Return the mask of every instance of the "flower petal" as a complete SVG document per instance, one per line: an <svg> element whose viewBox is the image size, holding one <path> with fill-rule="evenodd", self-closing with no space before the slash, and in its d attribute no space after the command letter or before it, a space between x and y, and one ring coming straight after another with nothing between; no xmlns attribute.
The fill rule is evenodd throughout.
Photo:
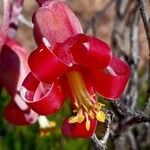
<svg viewBox="0 0 150 150"><path fill-rule="evenodd" d="M57 51L57 57L51 50L47 48L43 42L34 52L33 51L29 57L29 58L28 62L32 72L38 79L44 82L48 83L52 83L54 81L69 69L72 65L72 64L71 60L67 54L65 56L65 51L63 52L60 48L59 54Z"/></svg>
<svg viewBox="0 0 150 150"><path fill-rule="evenodd" d="M63 42L68 38L78 33L83 33L81 25L79 21L73 13L65 3L58 1L50 1L42 5L36 12L33 18L34 28L34 33L36 41L39 45L42 41L42 37L46 37L52 46L53 46L57 43L59 43Z"/></svg>
<svg viewBox="0 0 150 150"><path fill-rule="evenodd" d="M4 108L4 118L9 122L15 125L28 125L34 123L35 123L35 120L36 122L38 116L35 112L28 108L27 110L22 111L12 99L9 104Z"/></svg>
<svg viewBox="0 0 150 150"><path fill-rule="evenodd" d="M99 69L104 68L110 63L111 59L112 53L109 46L104 42L96 38L90 36L82 35L84 34L80 34L74 37L75 41L76 39L76 43L74 43L70 49L72 53L74 60L79 64L87 67Z"/></svg>
<svg viewBox="0 0 150 150"><path fill-rule="evenodd" d="M101 95L108 99L114 100L115 99L119 98L125 88L126 85L129 78L130 73L130 69L128 65L124 62L118 58L117 57L113 57L111 63L107 68L108 69L102 70L92 70L92 76L94 85L96 89L100 94Z"/></svg>
<svg viewBox="0 0 150 150"><path fill-rule="evenodd" d="M86 88L85 90L91 95L93 99L95 99L96 102L96 96L95 92L96 93L92 83L90 79L90 77L88 73L89 73L88 70L82 67L76 66L75 66L71 68L71 71L76 71L80 73L81 73L82 76L85 84ZM63 89L63 92L65 95L66 98L68 96L70 101L71 101L72 104L75 109L76 107L74 103L76 102L74 95L73 97L73 94L71 90L71 86L70 88L71 85L69 85L68 81L66 76L64 76L66 75L62 76L60 80L62 89Z"/></svg>
<svg viewBox="0 0 150 150"><path fill-rule="evenodd" d="M32 109L36 112L41 115L50 115L58 111L63 104L64 102L64 97L62 91L58 82L53 83L50 85L42 83L40 83L38 79L31 73L30 72L24 81L21 88L21 96L31 109Z"/></svg>
<svg viewBox="0 0 150 150"><path fill-rule="evenodd" d="M74 123L70 124L68 121L68 119L65 119L62 126L62 133L67 136L72 137L86 138L90 138L95 131L96 125L97 125L97 121L92 119L90 119L90 125L91 123L90 128L88 132L85 125L85 121L84 121L81 123Z"/></svg>
<svg viewBox="0 0 150 150"><path fill-rule="evenodd" d="M27 63L28 55L28 51L24 48L18 43L15 41L11 39L7 38L1 52L0 59L0 81L1 83L6 89L11 96L13 96L17 93L16 92L20 90L20 87L25 77L28 73L29 72L29 68Z"/></svg>

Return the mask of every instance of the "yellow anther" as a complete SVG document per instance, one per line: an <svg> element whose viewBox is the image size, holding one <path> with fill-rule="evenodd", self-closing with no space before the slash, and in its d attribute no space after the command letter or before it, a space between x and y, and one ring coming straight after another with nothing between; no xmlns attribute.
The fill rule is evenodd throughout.
<svg viewBox="0 0 150 150"><path fill-rule="evenodd" d="M69 118L68 121L70 124L78 122L78 116L73 116Z"/></svg>
<svg viewBox="0 0 150 150"><path fill-rule="evenodd" d="M78 117L78 123L80 123L84 121L85 117L83 114L79 114Z"/></svg>
<svg viewBox="0 0 150 150"><path fill-rule="evenodd" d="M85 113L86 120L86 124L85 124L87 131L89 131L91 126L89 118L87 113Z"/></svg>
<svg viewBox="0 0 150 150"><path fill-rule="evenodd" d="M90 128L91 125L89 120L86 120L86 128L89 132Z"/></svg>
<svg viewBox="0 0 150 150"><path fill-rule="evenodd" d="M104 112L102 111L101 110L102 106L106 106L105 105L100 103L101 102L97 102L95 98L96 94L91 94L87 88L82 75L81 72L77 71L71 71L66 74L66 75L70 89L74 98L74 104L76 108L72 111L76 114L75 115L69 118L68 122L71 123L81 123L85 120L85 124L86 130L90 130L91 124L89 119L97 119L98 121L105 122L106 116ZM86 120L84 119L86 118Z"/></svg>
<svg viewBox="0 0 150 150"><path fill-rule="evenodd" d="M84 117L82 109L79 109L77 116L78 116L78 123L80 123L84 121L85 115Z"/></svg>
<svg viewBox="0 0 150 150"><path fill-rule="evenodd" d="M95 115L91 109L88 114L89 114L89 115L93 120L95 117Z"/></svg>
<svg viewBox="0 0 150 150"><path fill-rule="evenodd" d="M101 122L105 122L106 118L106 114L102 111L99 111L96 115L97 120Z"/></svg>

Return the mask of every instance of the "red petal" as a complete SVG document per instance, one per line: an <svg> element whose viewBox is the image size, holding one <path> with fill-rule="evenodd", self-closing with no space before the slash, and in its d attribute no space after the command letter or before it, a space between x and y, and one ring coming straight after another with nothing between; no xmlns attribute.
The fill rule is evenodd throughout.
<svg viewBox="0 0 150 150"><path fill-rule="evenodd" d="M32 73L29 73L25 80L24 81L21 90L21 95L24 100L28 105L29 107L39 114L44 115L50 115L58 111L63 104L64 102L64 97L62 91L58 82L56 82L50 85L42 84L40 86L39 82L40 83Z"/></svg>
<svg viewBox="0 0 150 150"><path fill-rule="evenodd" d="M4 46L3 45L2 51L0 57L0 81L2 84L6 89L10 95L14 96L16 92L20 90L20 87L25 77L28 73L29 72L29 68L27 64L28 52L26 49L19 45L16 41L9 39L7 39Z"/></svg>
<svg viewBox="0 0 150 150"><path fill-rule="evenodd" d="M90 138L95 131L96 125L97 125L97 121L95 120L90 119L91 126L89 131L88 132L85 126L85 121L81 123L76 123L72 124L68 123L68 121L69 120L65 119L62 126L62 131L64 135L71 137L87 138Z"/></svg>
<svg viewBox="0 0 150 150"><path fill-rule="evenodd" d="M65 3L58 1L51 1L49 2L48 2L43 5L37 10L33 18L34 28L34 33L37 43L41 43L42 39L42 37L46 37L53 47L57 42L58 43L64 42L66 39L75 34L83 32L82 29L81 25L79 21L73 13Z"/></svg>
<svg viewBox="0 0 150 150"><path fill-rule="evenodd" d="M42 43L34 52L33 51L29 57L29 65L33 74L40 80L47 83L52 83L54 81L69 69L72 65L71 60L68 56L67 53L65 56L65 51L60 51L60 52L57 56L49 49Z"/></svg>
<svg viewBox="0 0 150 150"><path fill-rule="evenodd" d="M72 95L70 87L69 87L67 79L65 75L63 76L62 76L60 80L62 89L65 96L65 97L69 96L69 97L73 98L73 95Z"/></svg>
<svg viewBox="0 0 150 150"><path fill-rule="evenodd" d="M30 109L25 110L27 111L22 111L12 99L9 104L4 108L4 118L9 122L15 125L28 125L34 123L35 123L35 122L37 118L37 114Z"/></svg>
<svg viewBox="0 0 150 150"><path fill-rule="evenodd" d="M105 68L109 64L111 60L111 56L112 54L109 46L104 42L96 38L90 36L82 35L84 34L80 34L74 37L76 39L76 43L70 48L74 59L78 64L82 65L87 67L100 69L101 68Z"/></svg>
<svg viewBox="0 0 150 150"><path fill-rule="evenodd" d="M106 98L113 100L119 98L125 88L126 85L129 78L130 73L130 69L128 65L124 62L119 59L120 58L114 57L113 58L111 62L111 63L107 69L98 71L96 70L94 70L92 71L93 81L96 89L100 94Z"/></svg>

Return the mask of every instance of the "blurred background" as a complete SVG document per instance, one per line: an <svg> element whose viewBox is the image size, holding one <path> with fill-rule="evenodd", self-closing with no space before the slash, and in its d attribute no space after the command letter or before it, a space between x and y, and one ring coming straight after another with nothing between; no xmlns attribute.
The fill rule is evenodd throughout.
<svg viewBox="0 0 150 150"><path fill-rule="evenodd" d="M132 70L131 79L125 92L120 101L133 112L137 110L146 114L146 115L150 116L150 99L147 91L149 84L148 80L149 72L149 51L148 42L142 18L139 7L140 5L138 0L96 0L68 0L68 5L78 17L86 34L94 35L110 45L114 54L120 57L128 62ZM92 150L97 149L93 140L75 139L67 138L63 136L60 130L61 125L65 116L69 116L71 112L70 103L66 102L60 112L48 119L56 122L56 128L50 130L48 136L41 137L39 133L39 127L38 123L31 126L14 126L6 122L3 118L3 108L9 102L9 96L4 88L0 98L0 150L28 150L32 149L39 150L56 150L60 149L65 150ZM113 119L110 127L112 131L107 143L107 148L111 150L115 149L130 150L134 149L141 150L150 150L150 124L146 121L136 120L134 114L127 115L118 111L119 103L108 102L104 101L107 109L113 112ZM24 47L30 51L36 48L36 45L33 37L31 20L33 14L38 6L34 0L25 0L22 13L19 17L19 25L17 35L17 39ZM102 137L107 129L106 124L99 123L96 132L98 139ZM150 0L145 1L145 7L150 18ZM0 23L3 15L3 4L2 0L0 2ZM127 122L131 120L131 122Z"/></svg>

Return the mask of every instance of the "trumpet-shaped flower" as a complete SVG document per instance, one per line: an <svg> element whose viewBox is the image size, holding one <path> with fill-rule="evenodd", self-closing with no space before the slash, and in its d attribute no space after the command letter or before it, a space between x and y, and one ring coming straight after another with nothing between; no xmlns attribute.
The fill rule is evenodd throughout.
<svg viewBox="0 0 150 150"><path fill-rule="evenodd" d="M130 70L127 64L118 58L113 56L109 46L104 42L94 37L85 35L78 20L65 3L58 1L51 1L43 4L36 12L33 18L35 38L38 44L38 48L31 53L28 59L28 63L31 70L23 82L21 90L21 96L30 108L39 114L44 115L51 115L57 112L63 105L65 97L68 95L73 106L73 113L71 117L65 119L62 127L62 131L66 136L87 138L91 137L96 127L97 121L105 122L106 115L102 109L103 105L102 103L98 102L96 94L97 93L106 98L112 100L119 98L123 91L129 78Z"/></svg>

